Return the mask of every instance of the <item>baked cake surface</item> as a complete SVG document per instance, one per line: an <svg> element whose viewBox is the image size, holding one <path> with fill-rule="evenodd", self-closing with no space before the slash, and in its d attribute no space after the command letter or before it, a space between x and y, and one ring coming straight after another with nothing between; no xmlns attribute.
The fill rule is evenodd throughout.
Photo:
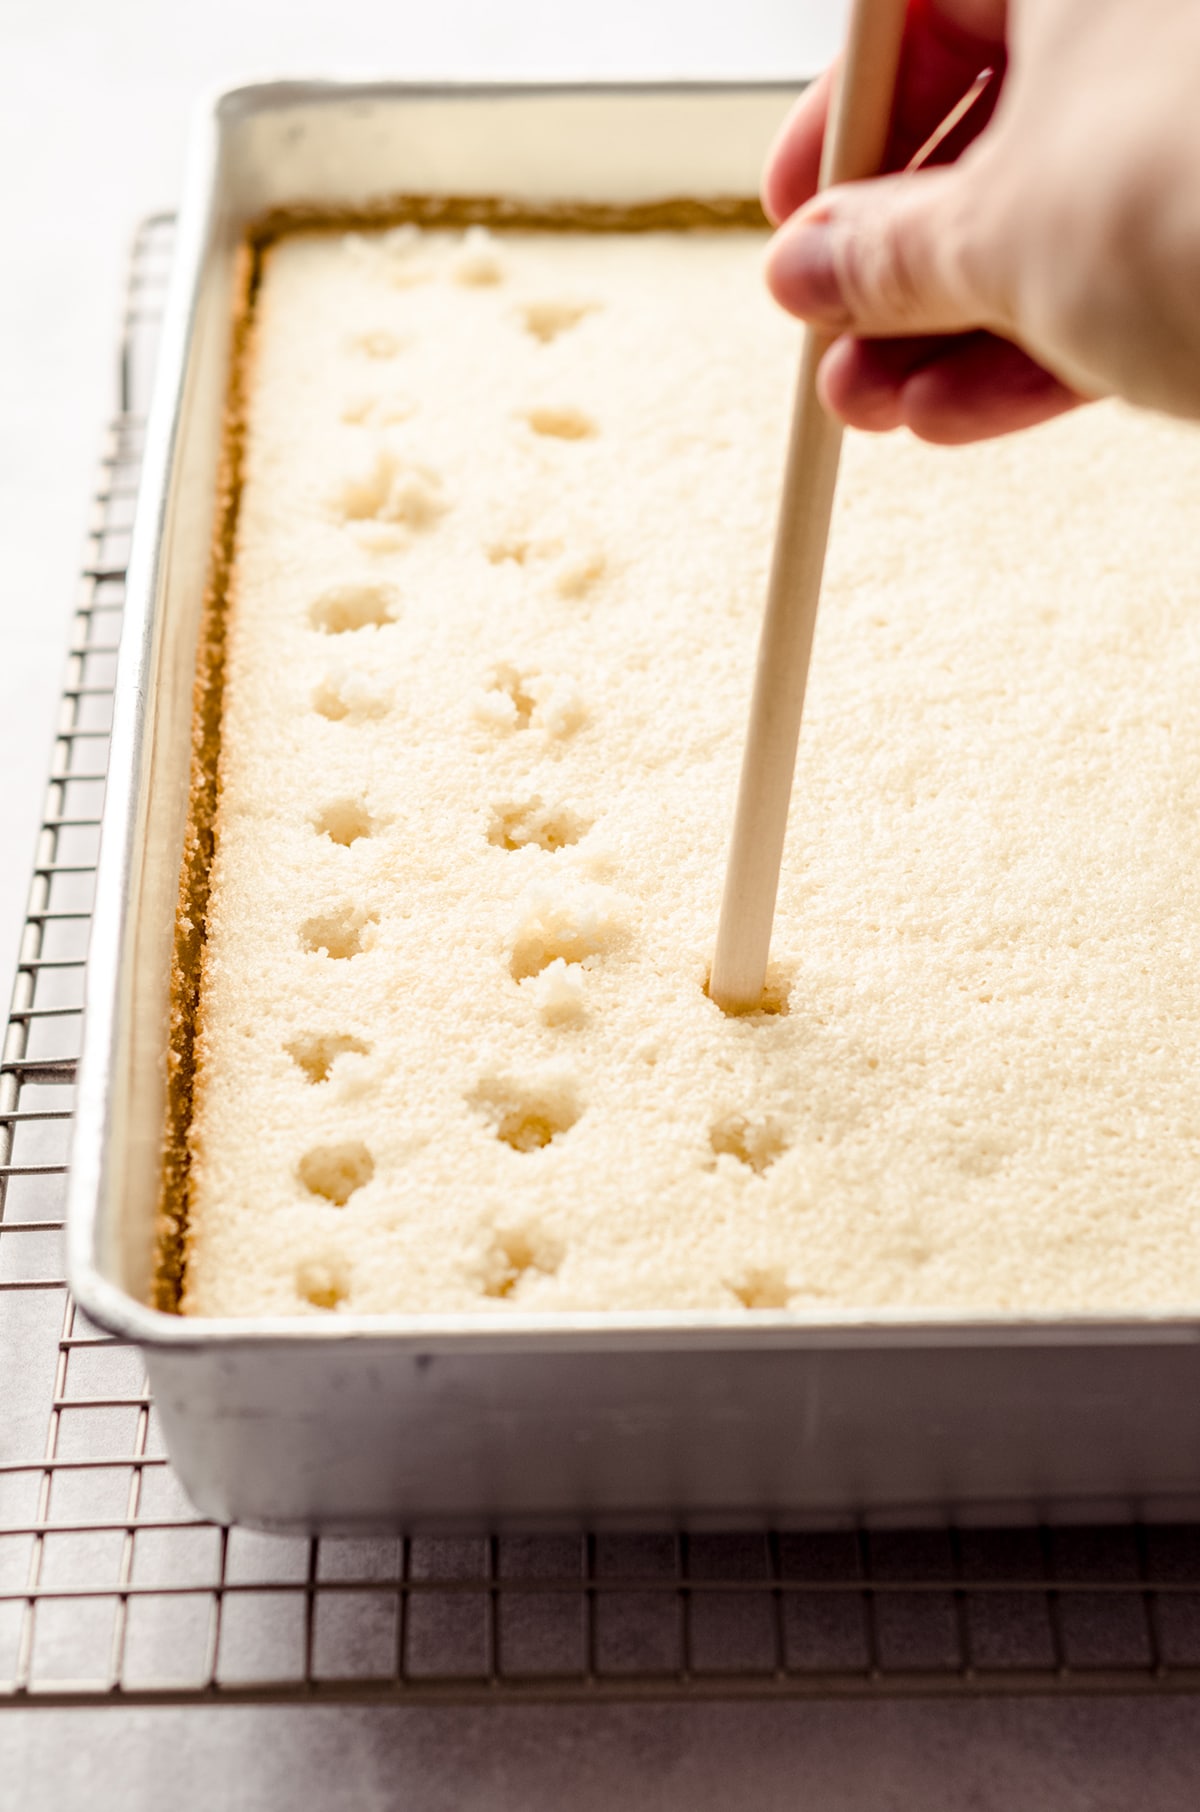
<svg viewBox="0 0 1200 1812"><path fill-rule="evenodd" d="M230 604L217 843L202 982L183 1309L201 1314L775 1308L1115 1309L1200 1302L1200 580L1193 542L1200 434L1105 404L1016 439L949 453L900 438L848 439L814 658L776 926L772 1011L729 1020L705 997L781 468L797 339L762 289L758 234L427 233L288 236L267 253L251 357L244 476Z"/></svg>

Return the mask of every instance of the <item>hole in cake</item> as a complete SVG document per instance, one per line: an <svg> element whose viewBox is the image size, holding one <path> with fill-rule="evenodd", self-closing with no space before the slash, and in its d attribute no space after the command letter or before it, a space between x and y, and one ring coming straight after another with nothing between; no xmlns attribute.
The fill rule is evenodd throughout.
<svg viewBox="0 0 1200 1812"><path fill-rule="evenodd" d="M587 721L588 712L575 683L567 676L520 672L512 666L502 663L494 668L485 686L474 698L471 710L476 720L491 730L504 732L523 731L535 727L551 740L567 739Z"/></svg>
<svg viewBox="0 0 1200 1812"><path fill-rule="evenodd" d="M523 567L560 556L563 552L564 544L561 537L553 535L535 537L522 531L514 531L498 535L484 544L484 555L492 565L512 564Z"/></svg>
<svg viewBox="0 0 1200 1812"><path fill-rule="evenodd" d="M347 848L359 839L371 837L373 830L373 822L364 804L360 800L344 799L330 804L314 818L313 823L317 832L329 838L334 843Z"/></svg>
<svg viewBox="0 0 1200 1812"><path fill-rule="evenodd" d="M569 966L610 950L623 931L613 896L605 886L576 877L568 884L536 884L526 889L518 902L518 915L510 946L510 973L517 982L538 974L560 957Z"/></svg>
<svg viewBox="0 0 1200 1812"><path fill-rule="evenodd" d="M410 535L408 530L393 523L370 520L346 523L345 527L359 548L367 555L379 557L405 550L410 544Z"/></svg>
<svg viewBox="0 0 1200 1812"><path fill-rule="evenodd" d="M522 802L505 802L493 805L487 836L490 844L508 850L514 850L533 845L550 852L576 844L591 826L567 806L547 807L539 795Z"/></svg>
<svg viewBox="0 0 1200 1812"><path fill-rule="evenodd" d="M773 965L768 970L762 994L757 1005L742 1012L730 1012L720 1009L727 1018L753 1020L776 1016L786 1016L790 1010L790 979ZM711 1000L710 985L710 973L706 972L703 987L704 994Z"/></svg>
<svg viewBox="0 0 1200 1812"><path fill-rule="evenodd" d="M351 959L369 948L378 919L347 903L324 914L312 916L302 924L300 935L302 947L307 951L340 960Z"/></svg>
<svg viewBox="0 0 1200 1812"><path fill-rule="evenodd" d="M516 537L497 539L485 547L485 555L489 562L494 565L510 562L520 566L525 566L533 547L529 540Z"/></svg>
<svg viewBox="0 0 1200 1812"><path fill-rule="evenodd" d="M597 432L596 424L581 409L570 407L556 407L542 406L525 411L524 418L534 433L542 437L571 441L577 441L596 436Z"/></svg>
<svg viewBox="0 0 1200 1812"><path fill-rule="evenodd" d="M348 342L349 350L372 360L385 360L393 358L403 349L404 340L390 329L380 327L363 331L350 337Z"/></svg>
<svg viewBox="0 0 1200 1812"><path fill-rule="evenodd" d="M477 225L467 229L460 247L451 260L450 273L453 281L465 287L484 287L493 286L503 281L504 269L498 242L485 226Z"/></svg>
<svg viewBox="0 0 1200 1812"><path fill-rule="evenodd" d="M562 1245L535 1222L497 1230L484 1256L481 1272L483 1295L496 1299L510 1299L530 1274L553 1275L561 1264L563 1253Z"/></svg>
<svg viewBox="0 0 1200 1812"><path fill-rule="evenodd" d="M320 683L313 696L313 707L318 714L330 721L340 721L349 715L349 707L336 685L327 680Z"/></svg>
<svg viewBox="0 0 1200 1812"><path fill-rule="evenodd" d="M390 708L391 694L384 684L363 671L351 669L329 673L313 693L313 709L330 722L339 722L348 718L368 719L384 717Z"/></svg>
<svg viewBox="0 0 1200 1812"><path fill-rule="evenodd" d="M288 1042L284 1048L303 1073L310 1084L317 1085L327 1081L338 1058L348 1052L366 1056L371 1048L367 1043L352 1034L312 1034Z"/></svg>
<svg viewBox="0 0 1200 1812"><path fill-rule="evenodd" d="M388 448L379 448L371 459L345 478L334 496L334 509L344 523L351 524L369 522L403 525L416 531L430 527L448 508L440 476L429 466L403 460Z"/></svg>
<svg viewBox="0 0 1200 1812"><path fill-rule="evenodd" d="M303 1156L298 1166L298 1175L305 1188L311 1193L338 1207L344 1207L352 1196L370 1181L375 1171L374 1161L367 1147L360 1141L349 1141L315 1148Z"/></svg>
<svg viewBox="0 0 1200 1812"><path fill-rule="evenodd" d="M604 574L606 563L605 556L597 551L562 563L555 574L554 587L558 597L574 601L584 598Z"/></svg>
<svg viewBox="0 0 1200 1812"><path fill-rule="evenodd" d="M486 692L495 696L496 703L500 706L509 727L517 729L528 729L537 701L528 687L529 681L514 668L506 664L495 667ZM508 710L503 710L503 701L508 701Z"/></svg>
<svg viewBox="0 0 1200 1812"><path fill-rule="evenodd" d="M442 515L448 506L442 494L440 479L426 468L415 467L406 473L399 474L392 484L387 501L385 520L401 523L416 529L427 528Z"/></svg>
<svg viewBox="0 0 1200 1812"><path fill-rule="evenodd" d="M348 1299L350 1291L350 1270L345 1260L338 1254L329 1253L311 1256L297 1264L295 1279L297 1295L316 1309L335 1310Z"/></svg>
<svg viewBox="0 0 1200 1812"><path fill-rule="evenodd" d="M313 627L327 634L341 634L372 626L380 627L393 622L397 615L395 591L389 586L370 583L354 583L332 587L312 603L309 615Z"/></svg>
<svg viewBox="0 0 1200 1812"><path fill-rule="evenodd" d="M342 247L364 271L399 289L406 289L430 281L434 274L433 262L421 255L425 242L420 228L414 223L405 223L384 231L353 232L342 236Z"/></svg>
<svg viewBox="0 0 1200 1812"><path fill-rule="evenodd" d="M764 984L764 989L757 1011L761 1016L786 1016L790 1009L790 978L769 969Z"/></svg>
<svg viewBox="0 0 1200 1812"><path fill-rule="evenodd" d="M580 1111L573 1086L562 1077L548 1078L537 1086L521 1084L510 1078L495 1077L484 1079L469 1098L469 1104L484 1115L498 1139L518 1153L530 1153L543 1149L577 1123Z"/></svg>
<svg viewBox="0 0 1200 1812"><path fill-rule="evenodd" d="M522 980L518 985L530 998L540 1018L546 1026L563 1027L578 1024L586 1017L583 971L579 965L565 963L562 958L557 958L538 973Z"/></svg>
<svg viewBox="0 0 1200 1812"><path fill-rule="evenodd" d="M382 395L361 393L348 398L341 411L341 419L346 425L384 427L398 424L411 418L417 411L418 405L411 397L398 392L390 392Z"/></svg>
<svg viewBox="0 0 1200 1812"><path fill-rule="evenodd" d="M523 305L520 312L523 328L540 343L548 343L578 324L586 315L594 311L599 305L595 303L559 301L532 301Z"/></svg>
<svg viewBox="0 0 1200 1812"><path fill-rule="evenodd" d="M781 1266L747 1267L739 1280L729 1282L727 1286L744 1308L751 1309L781 1309L787 1307L792 1293L789 1287L785 1269Z"/></svg>
<svg viewBox="0 0 1200 1812"><path fill-rule="evenodd" d="M729 1114L714 1122L710 1130L710 1143L714 1157L729 1155L761 1176L787 1148L787 1142L781 1128L773 1121L756 1122L743 1115Z"/></svg>
<svg viewBox="0 0 1200 1812"><path fill-rule="evenodd" d="M344 403L341 413L341 420L348 425L359 425L368 420L375 405L375 397L368 395L358 395L349 399Z"/></svg>
<svg viewBox="0 0 1200 1812"><path fill-rule="evenodd" d="M984 1178L991 1176L1004 1167L1019 1151L1019 1142L1013 1134L1002 1126L965 1126L962 1122L951 1120L956 1132L965 1135L961 1142L956 1140L955 1158L959 1168L966 1175Z"/></svg>

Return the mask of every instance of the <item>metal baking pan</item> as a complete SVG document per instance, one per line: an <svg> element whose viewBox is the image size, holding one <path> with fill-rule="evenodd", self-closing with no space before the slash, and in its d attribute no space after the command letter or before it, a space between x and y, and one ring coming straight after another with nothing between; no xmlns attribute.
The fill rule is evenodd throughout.
<svg viewBox="0 0 1200 1812"><path fill-rule="evenodd" d="M402 192L631 203L672 196L753 194L763 153L796 85L414 87L392 83L321 82L250 86L220 96L197 137L180 224L129 577L90 965L69 1212L69 1274L80 1305L99 1324L142 1345L173 1461L198 1508L214 1517L282 1528L719 1524L877 1518L1195 1515L1200 1504L1200 1322L1193 1316L1023 1318L784 1313L559 1315L338 1317L224 1322L181 1318L148 1308L161 1170L173 927L187 808L193 684L230 361L234 262L249 220L303 202L334 208Z"/></svg>

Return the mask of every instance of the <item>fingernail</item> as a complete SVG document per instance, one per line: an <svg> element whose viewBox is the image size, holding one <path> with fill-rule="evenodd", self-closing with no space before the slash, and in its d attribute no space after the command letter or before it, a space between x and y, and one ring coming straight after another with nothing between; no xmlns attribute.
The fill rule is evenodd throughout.
<svg viewBox="0 0 1200 1812"><path fill-rule="evenodd" d="M831 327L847 325L850 318L842 296L834 260L831 228L824 222L797 222L778 233L768 253L767 280L773 294L785 308L807 320Z"/></svg>

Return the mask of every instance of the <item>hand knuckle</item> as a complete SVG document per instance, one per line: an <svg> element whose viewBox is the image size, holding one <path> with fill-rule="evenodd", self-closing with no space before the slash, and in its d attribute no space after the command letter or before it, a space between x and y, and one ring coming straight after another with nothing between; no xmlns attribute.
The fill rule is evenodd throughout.
<svg viewBox="0 0 1200 1812"><path fill-rule="evenodd" d="M854 318L868 326L874 323L895 328L920 320L927 301L925 275L926 266L919 229L903 209L890 208L857 223L854 231L846 236L843 247L842 289Z"/></svg>

